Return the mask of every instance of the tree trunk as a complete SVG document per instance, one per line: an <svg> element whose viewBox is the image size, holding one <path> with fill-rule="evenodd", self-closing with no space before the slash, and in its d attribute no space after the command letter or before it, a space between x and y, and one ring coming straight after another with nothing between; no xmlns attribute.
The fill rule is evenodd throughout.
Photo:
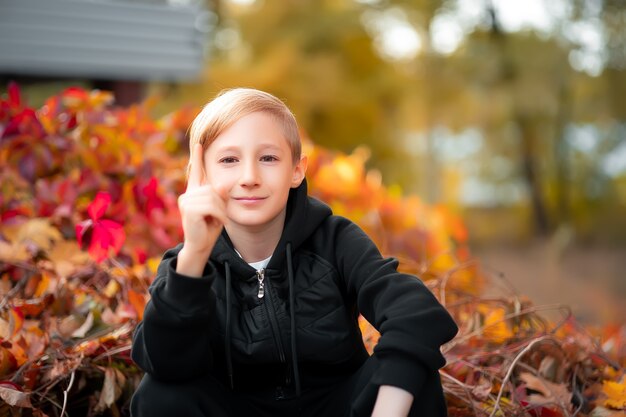
<svg viewBox="0 0 626 417"><path fill-rule="evenodd" d="M548 215L541 187L541 179L536 166L536 130L531 116L526 114L518 108L513 108L514 119L521 133L521 161L523 177L527 185L529 191L533 213L535 229L535 233L540 236L546 236L549 231ZM496 11L490 1L487 5L487 11L491 19L491 34L499 50L501 59L500 83L513 87L518 78L518 71L508 53L507 34L501 29Z"/></svg>

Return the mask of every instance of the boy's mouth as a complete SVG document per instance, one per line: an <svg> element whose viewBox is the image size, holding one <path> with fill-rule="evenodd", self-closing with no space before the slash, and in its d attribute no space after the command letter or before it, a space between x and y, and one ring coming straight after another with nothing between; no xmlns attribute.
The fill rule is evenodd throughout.
<svg viewBox="0 0 626 417"><path fill-rule="evenodd" d="M265 197L249 196L251 197L235 197L234 200L244 203L253 203L261 201L265 199Z"/></svg>

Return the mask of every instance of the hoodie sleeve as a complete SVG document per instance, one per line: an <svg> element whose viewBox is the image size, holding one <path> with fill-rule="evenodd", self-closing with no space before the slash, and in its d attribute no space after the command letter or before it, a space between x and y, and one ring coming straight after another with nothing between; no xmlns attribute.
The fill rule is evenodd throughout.
<svg viewBox="0 0 626 417"><path fill-rule="evenodd" d="M391 385L404 389L417 397L422 388L427 375L435 372L445 364L445 359L440 350L441 345L449 341L456 335L458 328L450 315L421 280L415 276L397 272L398 261L392 258L383 258L375 245L367 235L354 223L350 222L338 233L338 265L347 285L348 293L356 298L360 313L380 332L381 336L374 352L381 364L374 376L372 382L378 385Z"/></svg>
<svg viewBox="0 0 626 417"><path fill-rule="evenodd" d="M208 263L201 278L194 278L176 273L177 255L183 245L179 245L165 253L159 265L155 279L149 289L151 298L146 307L143 320L137 327L134 334L131 354L132 358L142 370L163 381L182 381L194 378L207 371L211 365L212 359L209 342L209 322L215 308L215 299L212 295L211 287L214 277L212 267Z"/></svg>

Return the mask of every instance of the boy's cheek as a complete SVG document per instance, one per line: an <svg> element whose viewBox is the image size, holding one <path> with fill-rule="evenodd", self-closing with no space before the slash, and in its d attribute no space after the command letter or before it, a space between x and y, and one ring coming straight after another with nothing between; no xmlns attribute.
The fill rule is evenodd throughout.
<svg viewBox="0 0 626 417"><path fill-rule="evenodd" d="M219 196L221 197L224 202L228 202L229 196L229 189L228 185L220 182L216 182L211 184L214 189Z"/></svg>

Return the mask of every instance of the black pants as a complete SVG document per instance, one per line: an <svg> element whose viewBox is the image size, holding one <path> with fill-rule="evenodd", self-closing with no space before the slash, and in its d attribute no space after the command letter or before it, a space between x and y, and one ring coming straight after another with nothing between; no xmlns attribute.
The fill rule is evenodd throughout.
<svg viewBox="0 0 626 417"><path fill-rule="evenodd" d="M184 383L169 384L158 381L146 373L132 399L131 410L133 417L285 417L370 417L378 392L378 386L374 385L370 381L378 365L376 358L372 355L356 373L342 382L328 387L304 390L300 397L284 400L276 400L274 390L260 386L258 392L245 394L232 391L210 376ZM415 398L409 416L414 417L444 417L447 413L438 372L433 372L427 379L419 397Z"/></svg>

